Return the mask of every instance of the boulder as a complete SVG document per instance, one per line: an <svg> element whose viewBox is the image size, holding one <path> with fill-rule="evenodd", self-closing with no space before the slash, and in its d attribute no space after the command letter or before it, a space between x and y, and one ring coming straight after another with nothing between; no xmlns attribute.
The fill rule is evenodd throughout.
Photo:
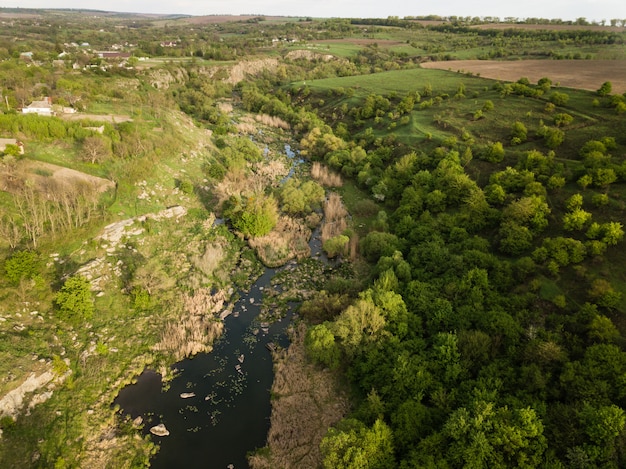
<svg viewBox="0 0 626 469"><path fill-rule="evenodd" d="M170 433L167 429L163 423L157 425L150 428L150 432L155 435L161 437L168 436Z"/></svg>

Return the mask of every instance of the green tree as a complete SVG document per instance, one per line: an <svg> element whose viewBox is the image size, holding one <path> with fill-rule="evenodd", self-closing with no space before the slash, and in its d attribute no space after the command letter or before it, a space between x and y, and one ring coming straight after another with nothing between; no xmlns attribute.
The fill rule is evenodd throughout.
<svg viewBox="0 0 626 469"><path fill-rule="evenodd" d="M345 235L338 235L326 240L323 244L323 248L324 250L330 258L336 257L337 255L341 255L345 254L350 238Z"/></svg>
<svg viewBox="0 0 626 469"><path fill-rule="evenodd" d="M616 405L603 405L599 406L588 403L586 403L578 414L581 427L590 440L590 444L585 445L583 448L592 461L599 467L619 467L612 465L618 461L618 455L619 445L618 438L624 434L624 428L626 424L626 412Z"/></svg>
<svg viewBox="0 0 626 469"><path fill-rule="evenodd" d="M277 222L278 218L278 209L276 201L272 196L266 196L262 194L257 194L246 197L231 199L229 206L225 209L225 214L230 217L234 227L246 236L253 237L263 236L269 233L273 229Z"/></svg>
<svg viewBox="0 0 626 469"><path fill-rule="evenodd" d="M568 231L582 230L588 223L592 219L592 214L580 208L577 208L567 213L563 217L563 221L564 229Z"/></svg>
<svg viewBox="0 0 626 469"><path fill-rule="evenodd" d="M558 106L562 106L566 105L569 100L569 96L565 93L559 92L553 92L550 96L549 98L550 102Z"/></svg>
<svg viewBox="0 0 626 469"><path fill-rule="evenodd" d="M394 457L393 436L391 430L382 420L378 419L370 429L362 423L353 419L345 419L335 428L331 428L320 444L320 448L323 458L323 469L388 469L397 466Z"/></svg>
<svg viewBox="0 0 626 469"><path fill-rule="evenodd" d="M497 163L503 160L505 155L505 151L501 142L493 142L488 145L485 149L482 155L485 160L490 162Z"/></svg>
<svg viewBox="0 0 626 469"><path fill-rule="evenodd" d="M67 279L55 297L54 301L59 311L61 317L73 323L78 323L89 320L93 316L94 310L94 304L91 292L91 284L85 277L77 275Z"/></svg>
<svg viewBox="0 0 626 469"><path fill-rule="evenodd" d="M543 431L543 424L532 408L511 409L504 407L497 408L494 403L476 398L468 407L459 408L449 416L443 428L443 434L449 443L447 450L447 458L454 467L475 468L496 468L515 467L531 469L540 466L543 459L543 454L547 446Z"/></svg>
<svg viewBox="0 0 626 469"><path fill-rule="evenodd" d="M604 97L610 95L612 91L612 83L609 81L605 81L601 86L596 92L598 96Z"/></svg>
<svg viewBox="0 0 626 469"><path fill-rule="evenodd" d="M518 255L529 249L532 246L533 234L529 228L514 221L507 221L501 225L499 232L500 240L500 250L505 253L513 255Z"/></svg>
<svg viewBox="0 0 626 469"><path fill-rule="evenodd" d="M361 252L367 260L373 263L377 262L381 256L392 256L395 251L401 251L403 246L402 242L395 234L379 232L370 232L366 237L361 240L360 247Z"/></svg>
<svg viewBox="0 0 626 469"><path fill-rule="evenodd" d="M312 359L332 369L339 367L340 354L340 350L336 342L333 334L326 324L318 324L308 329L305 341L306 351Z"/></svg>
<svg viewBox="0 0 626 469"><path fill-rule="evenodd" d="M38 266L38 256L36 252L30 251L18 251L5 261L4 270L7 278L11 284L18 285L22 279L32 279L37 274Z"/></svg>
<svg viewBox="0 0 626 469"><path fill-rule="evenodd" d="M527 129L525 125L520 121L516 121L512 126L511 135L511 145L519 145L527 140Z"/></svg>

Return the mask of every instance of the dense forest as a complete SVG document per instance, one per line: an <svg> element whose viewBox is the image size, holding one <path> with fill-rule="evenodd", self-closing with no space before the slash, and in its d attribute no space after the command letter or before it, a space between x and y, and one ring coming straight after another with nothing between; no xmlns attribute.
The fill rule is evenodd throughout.
<svg viewBox="0 0 626 469"><path fill-rule="evenodd" d="M321 468L617 468L626 466L626 257L623 222L626 211L626 82L606 79L580 90L549 75L553 63L624 61L624 19L610 20L610 26L542 20L500 22L496 19L422 17L397 19L228 18L212 21L183 17L151 17L34 10L27 16L0 9L0 105L0 227L0 370L0 398L31 378L49 373L47 398L21 396L25 409L1 408L0 467L146 467L156 446L110 406L118 391L147 366L164 373L175 360L207 350L222 330L218 314L235 288L245 288L264 265L282 265L303 248L297 237L322 223L323 249L341 267L321 270L311 293L283 299L298 302L307 360L336 379L349 395L350 409L318 442ZM544 78L505 81L454 68L455 59L508 60L543 59L546 63ZM286 139L298 150L307 168L285 183L285 162L275 154ZM106 226L126 220L137 229L116 241L102 234ZM49 97L55 116L24 113L30 103ZM162 213L174 206L184 206L185 216L165 223ZM271 444L262 452L269 467L298 467L273 461ZM450 70L426 69L419 64L435 61L450 62ZM275 239L290 239L282 252Z"/></svg>

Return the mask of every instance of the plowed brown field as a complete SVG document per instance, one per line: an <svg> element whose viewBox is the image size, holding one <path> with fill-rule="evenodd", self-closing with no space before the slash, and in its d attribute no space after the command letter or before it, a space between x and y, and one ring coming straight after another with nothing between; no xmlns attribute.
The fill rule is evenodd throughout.
<svg viewBox="0 0 626 469"><path fill-rule="evenodd" d="M596 91L606 81L612 82L612 93L626 93L626 61L600 60L530 60L508 61L468 60L459 60L457 61L427 62L420 65L424 68L430 68L446 70L467 72L487 78L505 81L516 81L522 77L528 78L531 83L536 83L541 77L548 77L553 83L565 87Z"/></svg>

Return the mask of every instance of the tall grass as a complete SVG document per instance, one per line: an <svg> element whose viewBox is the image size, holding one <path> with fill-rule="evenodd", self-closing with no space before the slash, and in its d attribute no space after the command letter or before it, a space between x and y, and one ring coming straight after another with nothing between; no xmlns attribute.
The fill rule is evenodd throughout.
<svg viewBox="0 0 626 469"><path fill-rule="evenodd" d="M331 192L324 205L324 222L321 231L322 244L329 239L341 234L345 231L348 225L347 220L348 212L344 206L340 195L336 193Z"/></svg>
<svg viewBox="0 0 626 469"><path fill-rule="evenodd" d="M288 469L320 467L322 457L319 450L319 444L329 428L335 424L348 412L349 402L345 393L340 387L337 375L321 369L306 360L304 341L306 333L304 324L300 324L292 336L290 347L286 350L279 352L274 356L275 364L275 377L272 389L274 400L271 418L271 426L268 436L268 450L262 450L249 458L250 466L254 469L284 468Z"/></svg>
<svg viewBox="0 0 626 469"><path fill-rule="evenodd" d="M186 357L211 350L213 341L220 336L223 330L223 323L217 320L214 315L221 309L227 296L223 290L211 295L211 288L200 288L196 292L182 295L182 301L186 316L175 322L171 322L167 324L162 334L161 340L155 349L169 352L177 361Z"/></svg>
<svg viewBox="0 0 626 469"><path fill-rule="evenodd" d="M327 167L318 162L314 162L311 169L311 175L315 180L321 184L326 187L341 187L343 183L341 176L337 173L331 170Z"/></svg>
<svg viewBox="0 0 626 469"><path fill-rule="evenodd" d="M259 122L270 127L279 128L285 130L289 130L290 126L288 122L285 121L279 117L275 116L271 116L266 114L255 115L255 119Z"/></svg>

